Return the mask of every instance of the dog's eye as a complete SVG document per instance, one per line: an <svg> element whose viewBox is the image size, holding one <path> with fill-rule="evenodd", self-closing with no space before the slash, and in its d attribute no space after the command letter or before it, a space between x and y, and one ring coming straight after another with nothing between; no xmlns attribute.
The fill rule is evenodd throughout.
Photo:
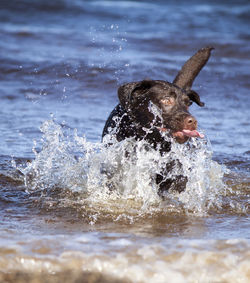
<svg viewBox="0 0 250 283"><path fill-rule="evenodd" d="M161 103L167 106L171 106L174 105L175 101L175 99L171 97L167 97L169 98L165 98L161 100Z"/></svg>

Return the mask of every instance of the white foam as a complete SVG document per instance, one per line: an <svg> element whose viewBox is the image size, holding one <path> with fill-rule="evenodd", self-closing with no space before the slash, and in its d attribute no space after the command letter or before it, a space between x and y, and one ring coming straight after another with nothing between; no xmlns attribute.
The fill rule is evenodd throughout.
<svg viewBox="0 0 250 283"><path fill-rule="evenodd" d="M169 238L165 240L148 239L143 241L139 238L135 238L134 241L126 239L129 236L116 235L115 245L107 244L114 235L110 234L108 238L103 238L103 234L93 233L89 243L79 241L79 235L75 236L69 235L57 243L57 248L49 251L49 254L27 253L27 245L37 246L37 240L27 239L22 251L17 252L12 255L2 252L0 259L0 271L5 272L11 272L15 271L24 272L46 272L53 273L62 271L87 272L100 272L104 275L111 276L116 279L129 280L133 282L153 282L158 283L167 282L170 278L172 283L201 282L225 282L232 283L237 282L248 283L250 279L249 269L250 259L250 243L248 239L212 240L205 239L201 240L187 240ZM52 246L50 242L54 238L50 238L45 241Z"/></svg>

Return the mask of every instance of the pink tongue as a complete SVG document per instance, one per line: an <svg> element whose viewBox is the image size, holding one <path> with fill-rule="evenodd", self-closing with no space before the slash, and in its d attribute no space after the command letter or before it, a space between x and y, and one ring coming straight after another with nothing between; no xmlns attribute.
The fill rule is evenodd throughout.
<svg viewBox="0 0 250 283"><path fill-rule="evenodd" d="M194 137L204 138L205 136L197 131L198 130L190 130L184 129L184 130L173 133L174 138L175 137L179 137L182 138L183 136ZM160 131L165 132L168 130L165 128L158 128Z"/></svg>
<svg viewBox="0 0 250 283"><path fill-rule="evenodd" d="M204 135L195 130L190 131L192 130L182 130L182 133L186 136L191 137L195 137L204 138Z"/></svg>

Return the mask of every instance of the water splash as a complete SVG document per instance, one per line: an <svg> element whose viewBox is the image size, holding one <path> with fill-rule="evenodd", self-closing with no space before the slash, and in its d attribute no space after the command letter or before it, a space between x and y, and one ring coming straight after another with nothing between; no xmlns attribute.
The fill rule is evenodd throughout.
<svg viewBox="0 0 250 283"><path fill-rule="evenodd" d="M77 205L83 216L88 218L93 223L99 219L108 216L114 220L127 219L133 221L139 217L161 213L189 213L204 215L213 207L220 208L226 191L226 187L223 182L224 168L212 159L212 151L208 141L204 140L193 139L184 145L173 143L171 152L161 155L159 151L153 149L144 141L135 142L132 138L107 146L112 136L107 137L104 143L89 143L84 136L79 136L76 130L72 132L65 130L53 120L49 120L43 123L41 130L43 134L41 151L39 152L34 148L35 159L24 168L20 169L24 175L26 190L31 193L39 191L43 192L43 197L55 190L62 192L67 192L61 205L66 206ZM166 193L164 200L158 195L158 187L155 181L155 174L160 172L168 163L179 159L182 163L181 170L179 166L173 167L169 175L173 178L181 173L189 178L186 189L183 193L172 192Z"/></svg>

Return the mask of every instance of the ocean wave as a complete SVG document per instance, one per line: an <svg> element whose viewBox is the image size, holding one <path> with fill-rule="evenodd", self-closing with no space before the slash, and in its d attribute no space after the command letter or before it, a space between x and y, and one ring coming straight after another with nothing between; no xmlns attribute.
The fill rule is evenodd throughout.
<svg viewBox="0 0 250 283"><path fill-rule="evenodd" d="M88 237L71 236L58 236L57 240L44 237L39 240L34 239L24 240L18 250L14 247L10 248L0 248L0 279L10 282L25 282L32 279L42 283L46 277L46 282L75 282L80 278L92 278L91 282L150 282L161 283L166 282L166 278L171 278L172 283L197 282L207 283L212 282L245 283L249 282L250 244L248 240L241 239L219 240L175 240L175 242L165 240L163 245L148 242L135 244L132 240L118 239L114 235L101 240L101 235L93 235L89 233ZM28 245L29 255L22 252ZM98 247L98 253L94 252ZM109 240L109 245L105 242ZM81 251L84 247L85 252Z"/></svg>

